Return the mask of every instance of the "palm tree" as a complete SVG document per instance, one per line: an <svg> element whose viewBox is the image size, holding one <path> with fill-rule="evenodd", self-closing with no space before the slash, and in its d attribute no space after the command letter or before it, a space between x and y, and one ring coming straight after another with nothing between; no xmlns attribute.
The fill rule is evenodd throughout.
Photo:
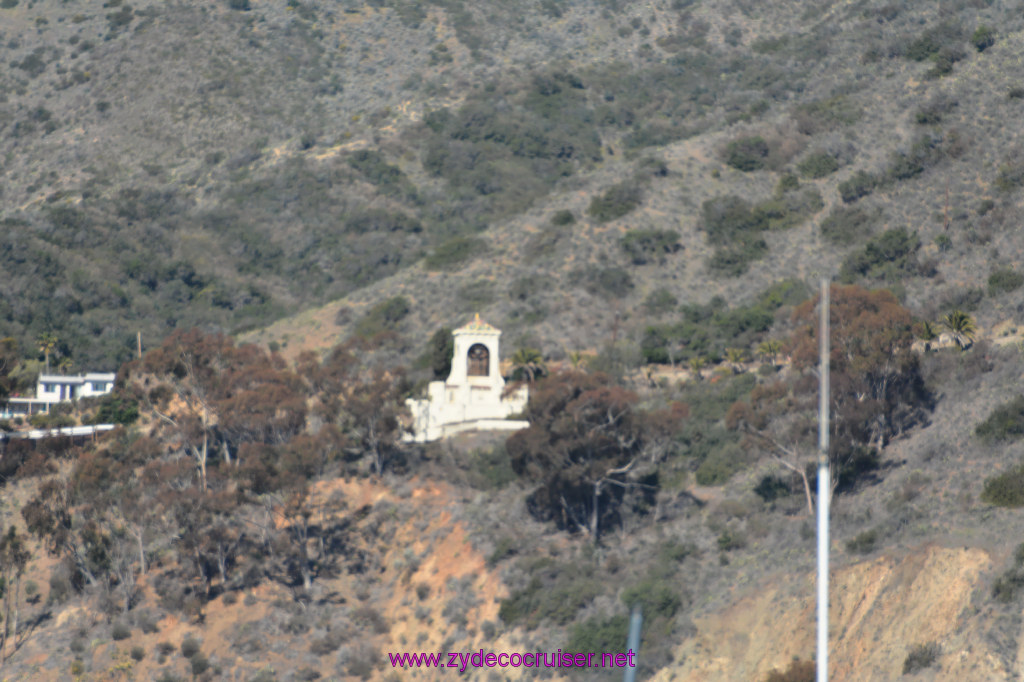
<svg viewBox="0 0 1024 682"><path fill-rule="evenodd" d="M918 330L918 335L924 342L930 342L934 340L938 337L938 333L933 324L926 320L920 323Z"/></svg>
<svg viewBox="0 0 1024 682"><path fill-rule="evenodd" d="M702 379L701 370L707 365L707 360L702 356L694 356L689 359L689 364L694 376L698 381Z"/></svg>
<svg viewBox="0 0 1024 682"><path fill-rule="evenodd" d="M39 350L44 353L46 371L48 374L50 370L49 363L49 358L50 354L56 347L58 343L57 337L51 332L44 332L38 337L37 341Z"/></svg>
<svg viewBox="0 0 1024 682"><path fill-rule="evenodd" d="M964 350L972 344L977 332L976 326L972 318L967 314L962 311L957 309L946 315L941 321L942 325L948 329L961 350Z"/></svg>
<svg viewBox="0 0 1024 682"><path fill-rule="evenodd" d="M931 322L924 320L918 325L917 330L919 338L925 342L925 352L929 352L932 348L931 344L938 336L938 332L935 327Z"/></svg>
<svg viewBox="0 0 1024 682"><path fill-rule="evenodd" d="M746 354L745 350L738 348L726 348L726 360L732 367L734 373L739 373L741 370L741 366L746 360Z"/></svg>
<svg viewBox="0 0 1024 682"><path fill-rule="evenodd" d="M757 350L758 356L767 361L774 367L777 357L782 350L782 345L780 341L774 339L770 339L764 341L758 345Z"/></svg>
<svg viewBox="0 0 1024 682"><path fill-rule="evenodd" d="M587 364L587 357L582 350L573 350L568 352L568 358L574 370L580 370L585 368Z"/></svg>
<svg viewBox="0 0 1024 682"><path fill-rule="evenodd" d="M525 377L526 381L531 383L538 377L546 374L546 367L541 352L533 348L524 347L517 350L512 357L513 369L513 376Z"/></svg>
<svg viewBox="0 0 1024 682"><path fill-rule="evenodd" d="M58 369L62 375L66 375L70 370L74 364L71 358L65 356L60 359L58 363Z"/></svg>

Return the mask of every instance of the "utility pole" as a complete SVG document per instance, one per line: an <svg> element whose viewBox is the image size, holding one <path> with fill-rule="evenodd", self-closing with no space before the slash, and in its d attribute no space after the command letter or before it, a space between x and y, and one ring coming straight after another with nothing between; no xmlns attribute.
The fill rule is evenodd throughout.
<svg viewBox="0 0 1024 682"><path fill-rule="evenodd" d="M636 667L639 652L642 617L641 609L638 605L634 605L631 613L627 643L627 653L631 653L636 656L632 659L634 664L625 668L623 682L635 682L636 676Z"/></svg>
<svg viewBox="0 0 1024 682"><path fill-rule="evenodd" d="M137 331L137 350L138 358L141 359L142 357L142 348L141 331Z"/></svg>
<svg viewBox="0 0 1024 682"><path fill-rule="evenodd" d="M828 655L829 533L830 479L828 450L829 444L829 285L827 277L821 279L819 338L820 361L819 380L819 421L817 491L818 495L817 522L817 638L816 682L828 682Z"/></svg>

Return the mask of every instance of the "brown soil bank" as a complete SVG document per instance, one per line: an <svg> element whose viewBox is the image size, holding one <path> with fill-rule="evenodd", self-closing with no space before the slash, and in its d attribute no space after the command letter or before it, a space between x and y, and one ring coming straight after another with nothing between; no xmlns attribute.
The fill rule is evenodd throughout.
<svg viewBox="0 0 1024 682"><path fill-rule="evenodd" d="M901 679L908 650L916 644L938 642L942 652L932 667L912 679L987 680L1007 679L1012 673L986 643L979 619L972 617L971 597L992 564L989 554L979 549L952 549L928 545L903 558L883 557L834 570L831 577L830 634L830 677L834 682ZM814 575L776 578L721 612L694 619L698 634L681 645L676 653L677 664L664 669L653 679L663 681L763 680L773 668L784 670L795 657L810 658L815 650Z"/></svg>

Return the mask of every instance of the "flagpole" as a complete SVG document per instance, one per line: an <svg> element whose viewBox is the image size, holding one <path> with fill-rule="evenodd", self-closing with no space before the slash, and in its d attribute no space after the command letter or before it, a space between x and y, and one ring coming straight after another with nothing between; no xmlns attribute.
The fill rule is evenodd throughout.
<svg viewBox="0 0 1024 682"><path fill-rule="evenodd" d="M829 283L827 278L822 278L821 283L819 337L820 362L818 460L817 491L818 495L817 516L817 636L816 682L828 682L828 657L829 531L830 481L828 450L829 441Z"/></svg>

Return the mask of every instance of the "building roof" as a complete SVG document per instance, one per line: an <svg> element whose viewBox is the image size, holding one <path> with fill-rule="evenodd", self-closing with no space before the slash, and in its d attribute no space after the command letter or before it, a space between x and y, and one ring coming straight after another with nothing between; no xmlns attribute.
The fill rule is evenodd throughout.
<svg viewBox="0 0 1024 682"><path fill-rule="evenodd" d="M39 374L38 382L43 383L81 384L87 381L96 381L113 382L116 378L116 373L87 373L84 375L73 375L73 376L54 374Z"/></svg>
<svg viewBox="0 0 1024 682"><path fill-rule="evenodd" d="M498 330L491 325L481 320L479 314L476 313L473 321L454 331L457 332L469 331L476 332L497 332Z"/></svg>

